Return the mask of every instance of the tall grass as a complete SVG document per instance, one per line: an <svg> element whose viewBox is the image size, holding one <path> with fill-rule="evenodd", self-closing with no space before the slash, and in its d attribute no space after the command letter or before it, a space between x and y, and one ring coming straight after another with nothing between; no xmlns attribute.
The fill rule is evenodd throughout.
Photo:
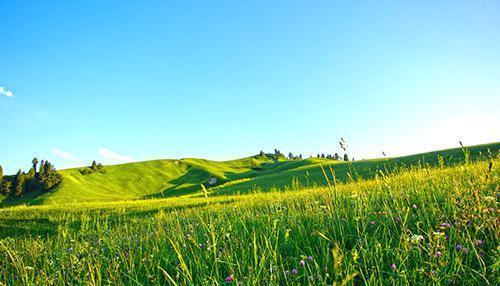
<svg viewBox="0 0 500 286"><path fill-rule="evenodd" d="M498 285L498 251L499 233L498 224L499 158L490 162L478 162L452 167L439 166L435 168L414 167L388 175L381 173L373 179L344 184L335 181L334 170L322 169L331 186L242 195L211 197L204 192L203 197L107 203L93 203L82 205L18 207L0 210L0 281L9 285L214 285L241 283L245 285L352 285L357 284L384 285L458 284L471 285Z"/></svg>

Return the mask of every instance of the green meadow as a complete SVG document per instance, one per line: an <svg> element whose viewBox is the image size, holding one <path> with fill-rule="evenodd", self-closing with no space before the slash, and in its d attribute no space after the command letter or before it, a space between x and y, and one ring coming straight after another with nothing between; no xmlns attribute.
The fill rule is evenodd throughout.
<svg viewBox="0 0 500 286"><path fill-rule="evenodd" d="M500 176L499 143L463 148L459 148L403 157L345 162L316 158L301 160L272 159L266 156L255 156L233 161L221 162L197 159L161 160L110 166L105 166L105 172L83 176L78 169L62 170L63 184L48 192L29 194L24 197L4 199L0 214L0 285L319 285L499 285L499 257L498 199ZM201 184L211 177L217 178L217 185L202 189Z"/></svg>
<svg viewBox="0 0 500 286"><path fill-rule="evenodd" d="M79 168L58 171L63 177L62 183L50 192L40 191L24 194L20 197L0 198L0 204L7 206L24 204L32 205L130 200L169 197L194 196L202 194L201 184L211 177L217 178L217 184L208 189L211 195L225 195L284 190L290 188L323 186L327 185L321 165L328 172L335 168L336 180L343 182L361 179L369 179L382 172L386 173L410 166L437 165L440 157L448 165L453 165L464 161L466 155L472 160L485 159L497 153L500 148L500 142L469 147L466 154L461 148L457 148L395 158L388 158L347 162L314 157L302 160L290 160L283 157L274 159L269 156L255 156L224 162L190 158L177 160L158 160L106 166L104 174L98 172L88 175L82 175Z"/></svg>

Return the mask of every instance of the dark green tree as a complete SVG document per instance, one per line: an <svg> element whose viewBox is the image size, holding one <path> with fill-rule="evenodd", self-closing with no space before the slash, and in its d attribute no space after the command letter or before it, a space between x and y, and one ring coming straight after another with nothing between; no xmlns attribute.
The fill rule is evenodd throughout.
<svg viewBox="0 0 500 286"><path fill-rule="evenodd" d="M2 182L1 186L1 190L4 195L9 196L12 191L12 182L6 180Z"/></svg>
<svg viewBox="0 0 500 286"><path fill-rule="evenodd" d="M42 160L40 166L38 175L38 179L39 179L43 178L45 174L45 170L44 165L45 167L45 162L46 161Z"/></svg>
<svg viewBox="0 0 500 286"><path fill-rule="evenodd" d="M97 164L95 160L92 162L91 169L95 171L97 170Z"/></svg>
<svg viewBox="0 0 500 286"><path fill-rule="evenodd" d="M33 165L33 169L35 170L35 174L36 173L38 162L39 162L37 158L35 158L37 157L33 158L32 163Z"/></svg>
<svg viewBox="0 0 500 286"><path fill-rule="evenodd" d="M0 186L2 184L3 180L3 169L1 165L0 166Z"/></svg>
<svg viewBox="0 0 500 286"><path fill-rule="evenodd" d="M15 189L14 194L15 196L19 196L23 194L24 190L25 180L26 180L25 175L21 170L19 170L15 178Z"/></svg>
<svg viewBox="0 0 500 286"><path fill-rule="evenodd" d="M30 179L35 177L36 170L35 167L31 167L27 175L28 179L29 177Z"/></svg>
<svg viewBox="0 0 500 286"><path fill-rule="evenodd" d="M344 155L344 161L349 161L349 158L346 152Z"/></svg>

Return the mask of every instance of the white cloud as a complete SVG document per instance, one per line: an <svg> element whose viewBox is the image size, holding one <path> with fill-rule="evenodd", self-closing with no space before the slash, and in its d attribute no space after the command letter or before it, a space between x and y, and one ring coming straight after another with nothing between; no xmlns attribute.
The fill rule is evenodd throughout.
<svg viewBox="0 0 500 286"><path fill-rule="evenodd" d="M68 152L66 152L56 148L52 150L55 155L61 158L73 161L81 161L81 160L72 154Z"/></svg>
<svg viewBox="0 0 500 286"><path fill-rule="evenodd" d="M104 148L99 148L98 152L96 153L99 155L104 159L110 160L110 161L122 163L129 162L133 161L133 158L130 157L125 155L121 155L111 150Z"/></svg>
<svg viewBox="0 0 500 286"><path fill-rule="evenodd" d="M4 95L2 96L12 97L14 96L13 92L4 88L5 87L0 86L0 96Z"/></svg>

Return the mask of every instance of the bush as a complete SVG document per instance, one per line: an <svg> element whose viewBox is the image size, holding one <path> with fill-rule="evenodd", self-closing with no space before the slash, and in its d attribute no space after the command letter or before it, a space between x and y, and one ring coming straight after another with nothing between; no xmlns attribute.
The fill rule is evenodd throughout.
<svg viewBox="0 0 500 286"><path fill-rule="evenodd" d="M92 174L93 172L93 170L89 168L82 168L84 169L80 169L79 171L83 176Z"/></svg>

